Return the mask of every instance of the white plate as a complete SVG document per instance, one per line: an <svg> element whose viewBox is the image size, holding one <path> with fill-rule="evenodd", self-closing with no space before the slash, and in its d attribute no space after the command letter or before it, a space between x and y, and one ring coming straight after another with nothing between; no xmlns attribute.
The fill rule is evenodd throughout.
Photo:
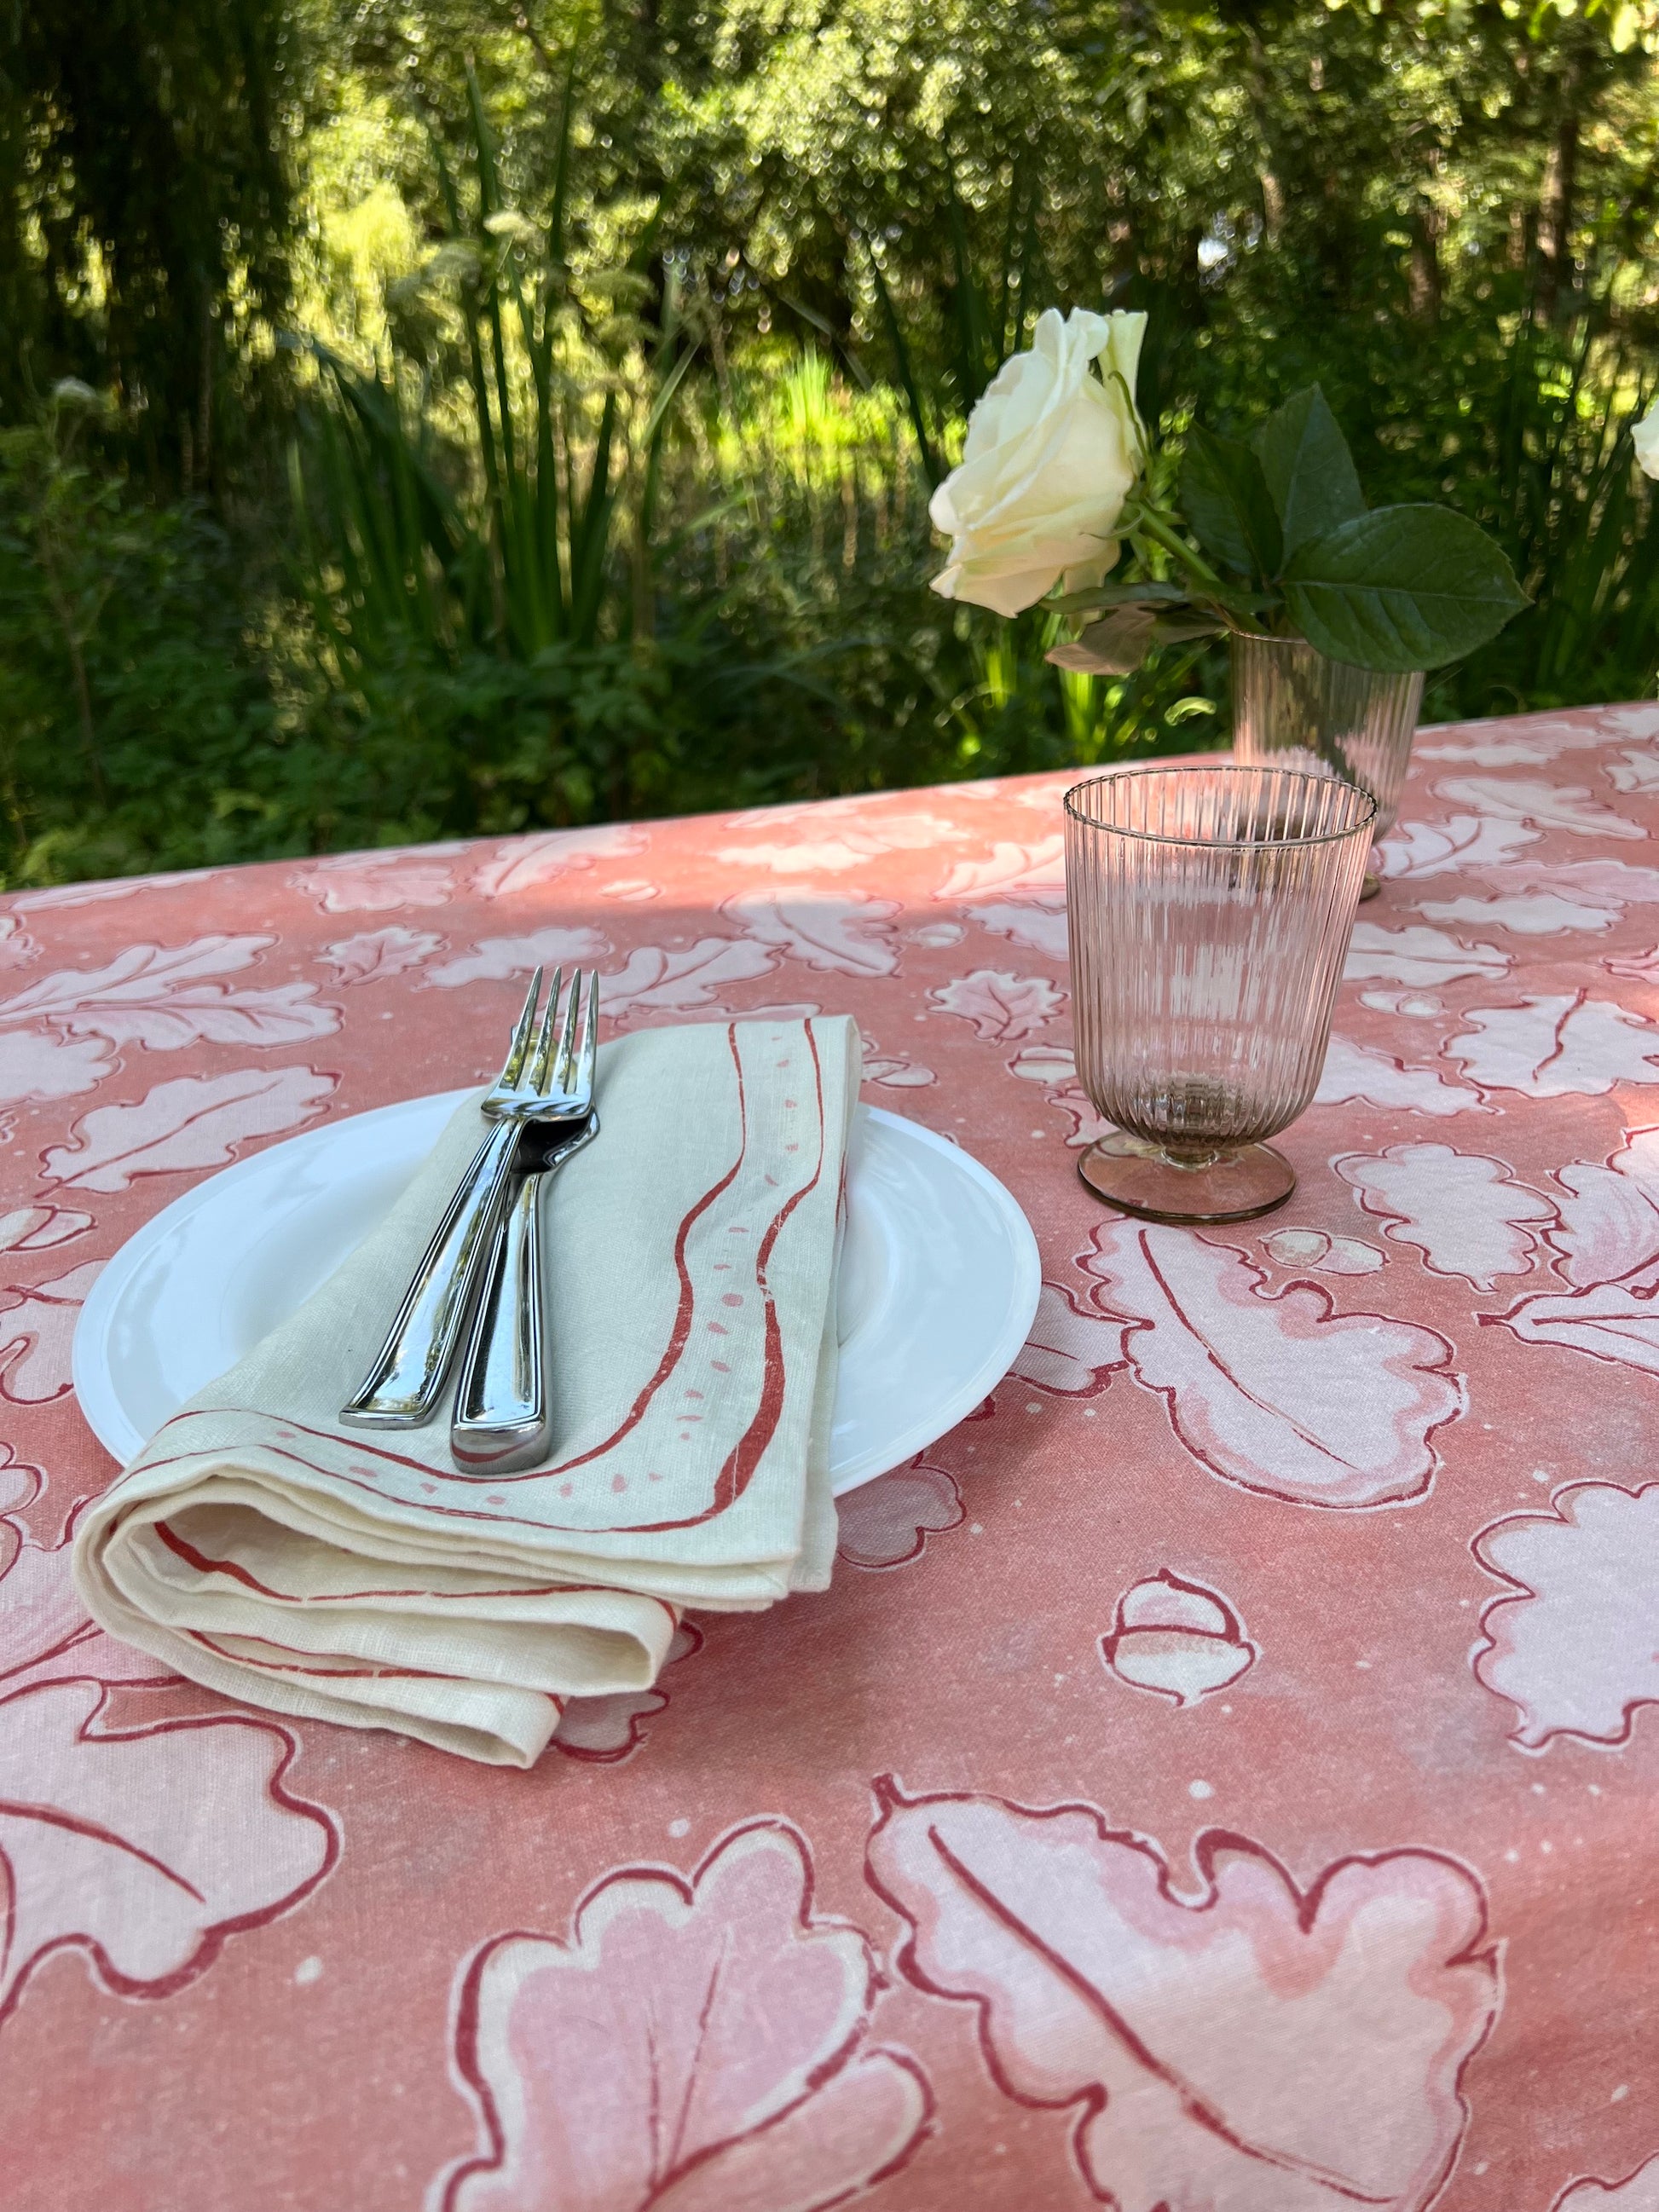
<svg viewBox="0 0 1659 2212"><path fill-rule="evenodd" d="M84 1306L74 1338L72 1372L80 1406L99 1440L123 1463L189 1397L228 1368L308 1296L389 1210L467 1092L463 1090L350 1115L280 1144L210 1177L153 1218L105 1267ZM968 1414L1000 1378L1023 1345L1036 1310L1041 1276L1036 1239L1017 1201L984 1167L945 1139L884 1110L860 1107L854 1130L848 1176L848 1216L837 1297L841 1358L831 1441L833 1487L840 1494L906 1461Z"/></svg>

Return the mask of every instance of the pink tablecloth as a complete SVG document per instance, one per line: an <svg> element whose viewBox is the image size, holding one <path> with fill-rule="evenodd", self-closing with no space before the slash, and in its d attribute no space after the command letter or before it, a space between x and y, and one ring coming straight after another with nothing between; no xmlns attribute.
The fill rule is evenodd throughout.
<svg viewBox="0 0 1659 2212"><path fill-rule="evenodd" d="M1659 2195L1659 709L1647 705L1424 732L1384 893L1359 921L1322 1099L1285 1140L1302 1184L1279 1216L1211 1234L1133 1226L1098 1206L1073 1172L1094 1124L1069 1064L1058 777L27 895L0 913L4 1287L0 1301L0 2203L15 2212L816 2212L853 2197L887 2212L1656 2212ZM597 960L612 1023L641 1024L771 1008L855 1010L866 1033L870 1097L954 1137L1008 1182L1033 1218L1048 1286L1019 1366L955 1433L847 1504L832 1592L689 1626L657 1692L572 1708L535 1771L483 1771L385 1735L281 1724L172 1682L79 1617L65 1576L65 1531L110 1472L70 1395L70 1336L100 1261L192 1180L291 1131L487 1071L526 970L556 957Z"/></svg>

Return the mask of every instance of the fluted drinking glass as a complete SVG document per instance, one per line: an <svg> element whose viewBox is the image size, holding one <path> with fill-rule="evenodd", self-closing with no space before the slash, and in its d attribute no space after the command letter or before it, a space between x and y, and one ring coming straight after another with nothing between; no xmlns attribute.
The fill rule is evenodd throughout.
<svg viewBox="0 0 1659 2212"><path fill-rule="evenodd" d="M1332 1006L1353 921L1377 805L1369 793L1332 777L1273 768L1218 765L1129 768L1076 786L1066 795L1066 866L1077 1072L1095 1108L1116 1127L1081 1157L1079 1171L1095 1193L1126 1212L1158 1220L1202 1222L1248 1218L1279 1206L1296 1186L1291 1164L1266 1141L1297 1118L1314 1097L1325 1059Z"/></svg>
<svg viewBox="0 0 1659 2212"><path fill-rule="evenodd" d="M1378 802L1372 842L1383 839L1395 823L1407 770L1425 684L1422 673L1386 674L1331 659L1304 640L1235 632L1230 641L1233 698L1233 756L1236 761L1339 776L1369 792ZM1367 899L1381 890L1381 878L1368 868L1360 896Z"/></svg>

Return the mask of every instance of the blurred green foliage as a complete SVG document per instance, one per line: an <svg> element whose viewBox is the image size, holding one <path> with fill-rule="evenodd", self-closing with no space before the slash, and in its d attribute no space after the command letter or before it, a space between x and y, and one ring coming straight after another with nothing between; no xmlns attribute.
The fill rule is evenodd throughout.
<svg viewBox="0 0 1659 2212"><path fill-rule="evenodd" d="M927 491L958 449L966 409L1047 304L1143 306L1151 318L1140 393L1173 463L1193 419L1235 435L1314 378L1337 408L1373 500L1446 499L1498 535L1537 604L1489 649L1432 680L1428 710L1445 717L1650 693L1659 668L1659 535L1626 428L1659 380L1659 8L1650 0L166 0L166 5L21 13L0 26L0 872L12 883L847 791L1224 742L1225 662L1213 647L1171 648L1133 679L1072 677L1043 664L1055 619L1039 608L1013 624L936 599Z"/></svg>

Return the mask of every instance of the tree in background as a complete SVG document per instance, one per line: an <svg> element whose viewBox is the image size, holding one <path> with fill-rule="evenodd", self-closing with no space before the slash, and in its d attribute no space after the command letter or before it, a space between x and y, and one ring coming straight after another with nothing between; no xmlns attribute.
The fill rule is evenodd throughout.
<svg viewBox="0 0 1659 2212"><path fill-rule="evenodd" d="M285 0L53 0L51 6L12 9L0 36L0 304L9 341L0 361L0 405L13 417L34 412L56 380L70 375L113 395L156 487L200 492L216 481L234 373L237 408L246 404L247 372L271 353L273 331L288 312L296 219L292 156L302 95L296 36Z"/></svg>
<svg viewBox="0 0 1659 2212"><path fill-rule="evenodd" d="M1316 378L1330 395L1376 498L1447 500L1498 535L1536 604L1494 649L1436 678L1429 712L1443 718L1650 690L1659 660L1659 532L1624 428L1659 374L1659 0L73 0L0 25L0 301L14 340L1 364L0 660L1 869L13 880L1011 771L1224 739L1225 659L1200 642L1120 683L1048 668L1042 607L1006 629L930 595L927 489L954 458L969 406L1048 304L1147 308L1139 395L1172 459L1193 419L1237 434ZM531 617L581 564L596 592L556 635ZM69 374L100 395L67 447L52 388ZM215 708L174 712L191 653ZM76 765L97 757L105 788L88 813Z"/></svg>

